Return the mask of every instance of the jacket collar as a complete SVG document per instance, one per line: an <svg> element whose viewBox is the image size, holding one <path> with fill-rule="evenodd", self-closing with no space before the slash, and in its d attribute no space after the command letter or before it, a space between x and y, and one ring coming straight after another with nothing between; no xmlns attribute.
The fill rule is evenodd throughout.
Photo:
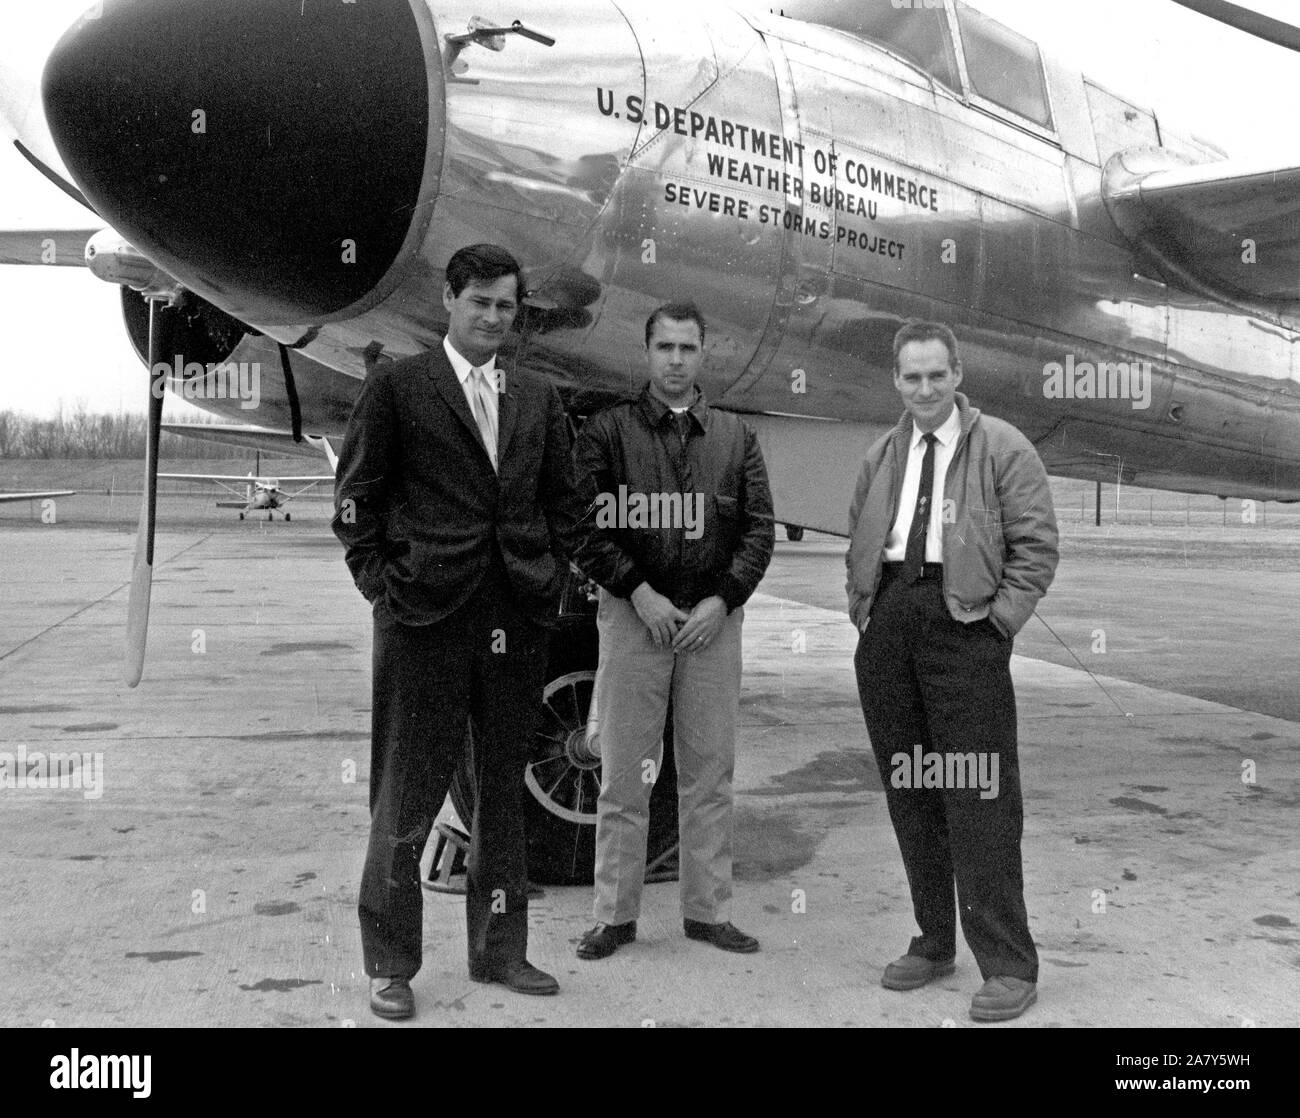
<svg viewBox="0 0 1300 1118"><path fill-rule="evenodd" d="M971 406L967 397L959 391L954 394L956 405L960 419L960 431L958 439L959 446L981 414L980 410ZM893 439L902 441L906 448L910 444L914 420L906 409L893 431Z"/></svg>
<svg viewBox="0 0 1300 1118"><path fill-rule="evenodd" d="M428 374L446 403L478 444L486 459L487 453L478 426L469 408L461 382L442 344L428 350ZM498 473L503 462L518 416L517 402L508 376L503 376L502 389L498 394L498 421L497 444Z"/></svg>
<svg viewBox="0 0 1300 1118"><path fill-rule="evenodd" d="M650 392L649 382L642 389L636 402L649 426L656 429L672 421L673 411ZM701 432L708 432L708 405L702 389L696 384L694 400L686 412L691 418L696 429Z"/></svg>
<svg viewBox="0 0 1300 1118"><path fill-rule="evenodd" d="M480 366L476 366L452 345L449 338L444 338L442 345L443 351L457 378L464 392L466 383L470 375L475 368L482 368L490 385L497 386L500 382L493 378L497 367L497 355L494 353L488 362Z"/></svg>
<svg viewBox="0 0 1300 1118"><path fill-rule="evenodd" d="M894 458L901 486L901 477L906 465L913 432L913 420L910 413L906 409L891 433L890 439L894 450ZM959 391L954 394L960 420L960 430L953 453L957 453L964 443L971 429L982 413L979 409L970 406L968 398Z"/></svg>

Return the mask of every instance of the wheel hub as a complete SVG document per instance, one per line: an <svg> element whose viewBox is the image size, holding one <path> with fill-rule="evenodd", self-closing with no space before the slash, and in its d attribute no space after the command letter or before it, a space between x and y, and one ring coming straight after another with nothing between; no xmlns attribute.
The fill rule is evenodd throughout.
<svg viewBox="0 0 1300 1118"><path fill-rule="evenodd" d="M598 735L589 735L586 726L581 726L570 731L566 737L565 752L569 760L575 767L585 770L599 769L601 762Z"/></svg>

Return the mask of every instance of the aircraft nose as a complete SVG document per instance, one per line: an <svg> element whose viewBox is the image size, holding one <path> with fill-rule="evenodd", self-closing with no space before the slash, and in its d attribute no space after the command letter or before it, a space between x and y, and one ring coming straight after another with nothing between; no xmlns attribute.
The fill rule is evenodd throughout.
<svg viewBox="0 0 1300 1118"><path fill-rule="evenodd" d="M290 0L107 0L66 32L45 64L42 93L47 119L60 154L79 187L109 223L178 280L244 321L269 325L317 322L365 299L380 283L406 242L424 188L431 198L437 182L428 138L442 128L441 83L431 83L411 0L368 0L360 4Z"/></svg>

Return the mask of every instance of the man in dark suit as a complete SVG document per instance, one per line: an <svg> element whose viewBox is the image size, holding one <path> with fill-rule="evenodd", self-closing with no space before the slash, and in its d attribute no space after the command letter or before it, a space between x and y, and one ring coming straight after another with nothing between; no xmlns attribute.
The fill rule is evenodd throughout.
<svg viewBox="0 0 1300 1118"><path fill-rule="evenodd" d="M337 469L335 532L345 545L347 563L362 594L374 604L372 743L370 783L371 833L358 901L372 1011L381 1017L404 1018L415 1012L410 980L421 965L422 905L418 862L472 727L476 799L468 864L467 927L470 978L529 994L555 994L558 983L526 961L528 913L523 808L525 754L540 712L549 637L582 510L574 488L568 427L556 389L534 374L497 368L496 357L524 293L520 266L508 252L492 244L458 250L447 265L443 300L449 316L446 340L430 352L371 369L352 413Z"/></svg>

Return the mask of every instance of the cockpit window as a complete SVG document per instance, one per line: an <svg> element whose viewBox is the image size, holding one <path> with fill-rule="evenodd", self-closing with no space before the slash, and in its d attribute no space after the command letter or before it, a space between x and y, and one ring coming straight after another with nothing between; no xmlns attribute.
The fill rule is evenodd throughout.
<svg viewBox="0 0 1300 1118"><path fill-rule="evenodd" d="M960 89L955 53L949 31L946 12L942 6L927 9L918 2L915 6L899 8L888 0L800 0L781 6L785 13L803 21L834 28L881 44L956 92Z"/></svg>
<svg viewBox="0 0 1300 1118"><path fill-rule="evenodd" d="M957 11L968 75L974 92L994 103L1047 128L1052 127L1045 86L1041 57L1036 43L959 2Z"/></svg>

